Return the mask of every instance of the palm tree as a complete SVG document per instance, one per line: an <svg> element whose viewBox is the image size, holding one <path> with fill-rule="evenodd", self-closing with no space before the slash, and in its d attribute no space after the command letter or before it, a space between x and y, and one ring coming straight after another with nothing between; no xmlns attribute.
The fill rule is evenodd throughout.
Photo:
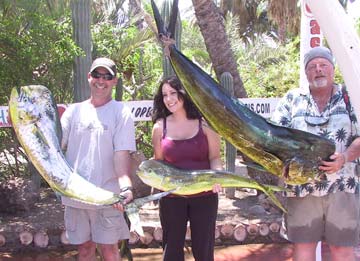
<svg viewBox="0 0 360 261"><path fill-rule="evenodd" d="M278 37L283 44L286 38L286 34L298 34L300 22L300 9L297 5L298 0L220 0L220 7L225 17L229 12L234 16L239 18L238 31L239 34L244 43L248 44L253 42L259 35L265 34Z"/></svg>
<svg viewBox="0 0 360 261"><path fill-rule="evenodd" d="M245 90L237 68L237 65L226 33L223 19L219 11L213 1L192 0L197 21L204 39L206 47L214 67L217 79L220 79L221 74L225 72L230 72L233 77L234 87L234 92L236 97L247 97L247 94Z"/></svg>
<svg viewBox="0 0 360 261"><path fill-rule="evenodd" d="M268 15L271 20L277 24L278 28L278 33L280 42L284 43L286 39L286 32L292 32L296 34L299 32L300 24L300 8L297 6L298 0L269 0L268 9Z"/></svg>

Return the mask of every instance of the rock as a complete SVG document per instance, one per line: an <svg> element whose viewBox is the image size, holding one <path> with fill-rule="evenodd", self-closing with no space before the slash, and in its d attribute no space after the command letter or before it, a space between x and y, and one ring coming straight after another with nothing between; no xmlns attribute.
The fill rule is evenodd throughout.
<svg viewBox="0 0 360 261"><path fill-rule="evenodd" d="M29 211L39 199L39 193L35 185L32 180L20 177L14 177L0 184L0 199L1 197L0 206L0 212L5 213L16 213L20 211Z"/></svg>
<svg viewBox="0 0 360 261"><path fill-rule="evenodd" d="M260 205L255 205L249 208L249 214L255 215L266 214L266 210Z"/></svg>

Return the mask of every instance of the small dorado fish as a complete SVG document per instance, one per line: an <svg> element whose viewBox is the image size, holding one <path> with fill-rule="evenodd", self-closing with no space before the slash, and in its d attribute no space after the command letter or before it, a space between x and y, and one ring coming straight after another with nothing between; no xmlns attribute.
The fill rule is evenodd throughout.
<svg viewBox="0 0 360 261"><path fill-rule="evenodd" d="M278 207L285 212L287 212L273 193L273 191L285 191L286 188L268 185L263 185L258 183L254 180L240 176L230 172L213 170L184 170L176 168L158 160L145 160L140 165L137 174L144 183L160 190L167 191L172 190L172 193L178 195L190 195L211 190L214 184L219 184L224 188L236 187L249 188L253 188L264 192L274 203Z"/></svg>

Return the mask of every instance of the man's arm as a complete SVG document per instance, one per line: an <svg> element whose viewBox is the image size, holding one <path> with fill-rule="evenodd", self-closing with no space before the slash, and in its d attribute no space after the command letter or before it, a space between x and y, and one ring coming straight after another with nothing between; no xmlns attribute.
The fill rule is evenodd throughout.
<svg viewBox="0 0 360 261"><path fill-rule="evenodd" d="M119 183L120 188L130 187L131 188L132 187L132 183L130 177L130 155L129 151L125 150L127 151L116 151L114 154L114 169L117 175ZM125 204L130 202L133 198L133 195L131 189L130 189L121 194L126 197L126 198L123 203Z"/></svg>

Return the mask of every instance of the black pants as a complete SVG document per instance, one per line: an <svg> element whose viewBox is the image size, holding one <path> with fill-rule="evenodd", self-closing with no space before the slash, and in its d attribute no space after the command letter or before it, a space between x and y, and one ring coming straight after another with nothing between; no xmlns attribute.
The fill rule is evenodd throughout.
<svg viewBox="0 0 360 261"><path fill-rule="evenodd" d="M182 197L165 197L160 200L160 219L163 231L163 246L164 252L163 261L184 261L184 247L187 221L190 220L191 237L192 251L196 261L214 261L214 252L215 230L218 205L218 194L212 194L204 196L188 198Z"/></svg>

